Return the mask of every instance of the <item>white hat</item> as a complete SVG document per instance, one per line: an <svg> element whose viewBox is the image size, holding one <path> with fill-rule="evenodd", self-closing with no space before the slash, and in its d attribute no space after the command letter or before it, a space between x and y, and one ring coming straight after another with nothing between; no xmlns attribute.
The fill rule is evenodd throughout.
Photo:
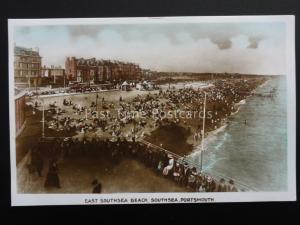
<svg viewBox="0 0 300 225"><path fill-rule="evenodd" d="M168 158L172 158L174 157L170 154L168 154Z"/></svg>

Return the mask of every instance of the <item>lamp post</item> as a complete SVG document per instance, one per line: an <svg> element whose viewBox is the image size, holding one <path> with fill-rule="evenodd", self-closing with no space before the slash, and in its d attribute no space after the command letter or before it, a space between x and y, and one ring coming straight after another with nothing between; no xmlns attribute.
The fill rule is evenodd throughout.
<svg viewBox="0 0 300 225"><path fill-rule="evenodd" d="M98 113L98 92L96 92L96 110Z"/></svg>
<svg viewBox="0 0 300 225"><path fill-rule="evenodd" d="M27 75L28 85L28 90L30 91L31 86L30 84L31 80L30 82L30 77L31 76Z"/></svg>
<svg viewBox="0 0 300 225"><path fill-rule="evenodd" d="M136 123L135 116L133 113L133 133L134 137L133 135L133 140L135 143L136 133Z"/></svg>
<svg viewBox="0 0 300 225"><path fill-rule="evenodd" d="M35 80L35 91L37 95L37 87L38 77L36 75Z"/></svg>
<svg viewBox="0 0 300 225"><path fill-rule="evenodd" d="M35 84L35 90L36 98L36 102L38 100L38 96L39 96L37 89L37 79L38 79L36 76L35 81L36 81Z"/></svg>
<svg viewBox="0 0 300 225"><path fill-rule="evenodd" d="M65 88L65 73L63 71L64 84L64 90Z"/></svg>
<svg viewBox="0 0 300 225"><path fill-rule="evenodd" d="M42 138L46 137L45 136L45 106L44 101L43 99L43 103L42 118Z"/></svg>
<svg viewBox="0 0 300 225"><path fill-rule="evenodd" d="M206 114L205 116L206 110L206 92L204 92L204 105L203 114L203 118L202 133L203 131L202 135L201 148L201 154L200 157L201 155L200 169L202 173L203 165L203 159L204 143L205 127L205 122Z"/></svg>

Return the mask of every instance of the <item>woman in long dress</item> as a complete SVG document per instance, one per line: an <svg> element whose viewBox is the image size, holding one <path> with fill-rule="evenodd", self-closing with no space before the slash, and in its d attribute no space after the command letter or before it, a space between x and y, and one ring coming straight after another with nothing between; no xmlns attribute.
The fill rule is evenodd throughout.
<svg viewBox="0 0 300 225"><path fill-rule="evenodd" d="M44 186L47 187L55 187L60 188L60 183L58 173L58 168L57 164L55 160L52 160L49 165L49 168L46 179Z"/></svg>
<svg viewBox="0 0 300 225"><path fill-rule="evenodd" d="M173 169L174 163L174 159L171 155L167 156L169 157L169 162L168 166L166 166L163 170L163 175L167 176L168 174L169 176L169 171Z"/></svg>

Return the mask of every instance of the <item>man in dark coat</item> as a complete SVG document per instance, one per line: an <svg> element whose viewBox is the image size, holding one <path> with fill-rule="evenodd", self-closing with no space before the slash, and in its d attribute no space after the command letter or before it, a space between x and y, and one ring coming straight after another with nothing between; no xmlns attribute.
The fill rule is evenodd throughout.
<svg viewBox="0 0 300 225"><path fill-rule="evenodd" d="M226 192L227 191L227 187L225 183L225 180L222 178L221 178L217 188L217 192Z"/></svg>
<svg viewBox="0 0 300 225"><path fill-rule="evenodd" d="M229 186L227 187L227 191L230 192L238 192L238 190L234 184L234 181L232 180L229 181Z"/></svg>
<svg viewBox="0 0 300 225"><path fill-rule="evenodd" d="M59 179L58 174L58 167L56 161L57 160L52 160L49 165L48 173L46 179L44 186L47 187L54 187L61 188Z"/></svg>
<svg viewBox="0 0 300 225"><path fill-rule="evenodd" d="M100 182L96 179L94 179L92 183L93 187L93 193L101 193L102 189L102 186Z"/></svg>
<svg viewBox="0 0 300 225"><path fill-rule="evenodd" d="M208 176L206 181L206 185L205 186L206 192L214 192L216 187L216 184L213 178L209 176Z"/></svg>
<svg viewBox="0 0 300 225"><path fill-rule="evenodd" d="M43 164L43 159L40 151L39 150L36 154L36 159L35 163L36 169L38 173L39 176L42 177L42 173L44 162Z"/></svg>

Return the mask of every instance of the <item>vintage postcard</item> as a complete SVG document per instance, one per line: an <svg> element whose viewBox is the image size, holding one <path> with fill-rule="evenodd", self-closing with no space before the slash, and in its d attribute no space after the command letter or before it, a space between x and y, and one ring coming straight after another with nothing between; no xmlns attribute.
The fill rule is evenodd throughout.
<svg viewBox="0 0 300 225"><path fill-rule="evenodd" d="M8 19L9 38L10 143L11 159L11 194L13 206L39 205L125 204L182 203L288 201L296 201L295 92L295 27L294 16L225 16L217 17L108 18L70 19Z"/></svg>

